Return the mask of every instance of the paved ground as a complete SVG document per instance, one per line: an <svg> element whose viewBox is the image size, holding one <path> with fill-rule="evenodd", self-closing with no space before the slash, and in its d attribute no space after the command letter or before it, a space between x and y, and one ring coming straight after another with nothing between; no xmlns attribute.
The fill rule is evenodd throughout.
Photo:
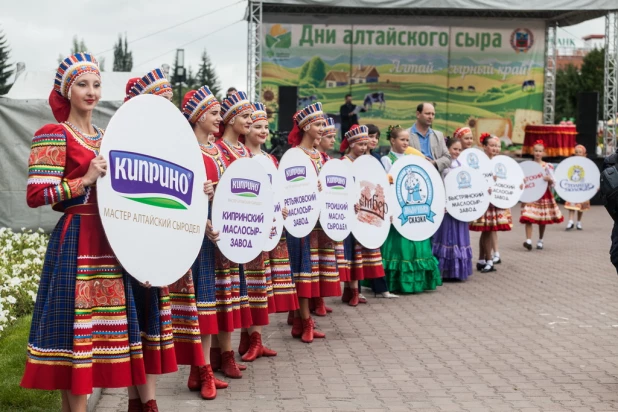
<svg viewBox="0 0 618 412"><path fill-rule="evenodd" d="M596 207L584 217L584 231L564 233L564 226L548 228L544 251L522 249L523 227L517 223L512 232L499 235L503 263L491 274L475 273L466 283L447 283L434 292L388 300L370 298L368 305L351 308L333 299L329 302L334 309L333 315L318 320L319 326L327 335L327 339L307 345L291 338L284 314L273 317L265 337L269 347L279 351L279 356L272 359L261 359L250 365L242 380L232 381L229 389L220 391L216 401L203 401L185 388L187 370L162 377L157 388L161 411L373 411L618 411L618 278L608 255L611 220L601 207ZM105 390L98 407L97 412L127 411L125 390Z"/></svg>

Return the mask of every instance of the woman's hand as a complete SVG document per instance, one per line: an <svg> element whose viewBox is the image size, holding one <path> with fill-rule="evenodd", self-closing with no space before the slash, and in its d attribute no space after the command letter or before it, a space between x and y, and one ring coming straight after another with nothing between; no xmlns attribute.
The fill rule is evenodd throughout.
<svg viewBox="0 0 618 412"><path fill-rule="evenodd" d="M549 183L552 183L553 181L551 177L547 175L543 177L543 180Z"/></svg>
<svg viewBox="0 0 618 412"><path fill-rule="evenodd" d="M318 191L321 192L322 190L322 185L320 180L318 180Z"/></svg>
<svg viewBox="0 0 618 412"><path fill-rule="evenodd" d="M151 289L151 285L150 282L146 281L145 283L139 282L141 286L149 289L150 287Z"/></svg>
<svg viewBox="0 0 618 412"><path fill-rule="evenodd" d="M361 204L358 203L354 204L354 210L355 214L358 214L360 210L360 205Z"/></svg>
<svg viewBox="0 0 618 412"><path fill-rule="evenodd" d="M107 161L100 155L91 160L88 170L82 178L82 184L86 187L93 185L100 176L105 176L107 169Z"/></svg>
<svg viewBox="0 0 618 412"><path fill-rule="evenodd" d="M282 210L282 216L284 220L286 220L288 216L288 211L287 207L284 207Z"/></svg>
<svg viewBox="0 0 618 412"><path fill-rule="evenodd" d="M219 231L215 231L213 228L211 220L207 220L206 231L206 235L210 241L216 244L219 240Z"/></svg>
<svg viewBox="0 0 618 412"><path fill-rule="evenodd" d="M495 175L493 175L493 179L495 183L497 180L497 176Z"/></svg>
<svg viewBox="0 0 618 412"><path fill-rule="evenodd" d="M208 197L209 201L213 201L212 200L214 197L214 185L213 185L211 180L208 180L204 183L203 188L204 192Z"/></svg>

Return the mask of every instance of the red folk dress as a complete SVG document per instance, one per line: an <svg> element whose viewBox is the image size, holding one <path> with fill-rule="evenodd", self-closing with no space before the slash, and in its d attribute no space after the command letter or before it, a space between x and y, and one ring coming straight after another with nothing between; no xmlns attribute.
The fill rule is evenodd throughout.
<svg viewBox="0 0 618 412"><path fill-rule="evenodd" d="M29 158L29 176L27 188L27 202L30 207L53 205L53 209L64 214L52 232L41 277L31 325L24 376L21 382L21 387L51 390L68 390L75 395L90 394L94 387L115 388L144 384L146 380L139 326L131 286L105 237L98 211L96 186L84 187L82 181L92 159L98 155L103 131L97 128L97 136L85 135L65 124L48 124L35 133Z"/></svg>

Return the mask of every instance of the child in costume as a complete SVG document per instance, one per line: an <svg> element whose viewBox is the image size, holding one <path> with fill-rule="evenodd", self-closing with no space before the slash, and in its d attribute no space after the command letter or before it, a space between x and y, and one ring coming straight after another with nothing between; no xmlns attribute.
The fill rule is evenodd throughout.
<svg viewBox="0 0 618 412"><path fill-rule="evenodd" d="M565 209L569 210L569 218L566 229L568 231L572 230L575 226L578 230L582 230L582 226L581 222L583 215L584 211L590 210L590 201L586 201L582 203L577 203L565 202ZM586 148L582 145L577 145L575 148L575 156L579 156L586 157ZM577 212L577 221L576 225L574 225L575 212Z"/></svg>

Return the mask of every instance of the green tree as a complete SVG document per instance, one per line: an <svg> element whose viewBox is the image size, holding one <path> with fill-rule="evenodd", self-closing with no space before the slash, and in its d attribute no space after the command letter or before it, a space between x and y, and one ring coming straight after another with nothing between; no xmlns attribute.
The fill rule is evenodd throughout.
<svg viewBox="0 0 618 412"><path fill-rule="evenodd" d="M212 93L219 98L221 92L219 84L219 80L212 63L205 49L202 54L200 65L197 74L197 78L198 88L204 85L208 86Z"/></svg>
<svg viewBox="0 0 618 412"><path fill-rule="evenodd" d="M556 89L555 112L555 121L558 122L564 118L576 117L577 111L577 104L578 94L581 90L581 79L576 67L570 64L563 69L558 70L556 76Z"/></svg>
<svg viewBox="0 0 618 412"><path fill-rule="evenodd" d="M10 78L14 71L8 61L10 56L10 49L5 35L1 29L0 32L0 95L7 94L12 84L8 84L8 79Z"/></svg>
<svg viewBox="0 0 618 412"><path fill-rule="evenodd" d="M603 109L604 87L604 69L605 49L594 49L585 56L580 72L581 87L583 92L593 92L595 91L599 93L599 113L602 117Z"/></svg>
<svg viewBox="0 0 618 412"><path fill-rule="evenodd" d="M114 46L114 54L113 71L118 72L129 72L132 70L133 64L132 52L128 50L128 43L127 39L126 34L123 42L122 35L119 35L118 41Z"/></svg>

